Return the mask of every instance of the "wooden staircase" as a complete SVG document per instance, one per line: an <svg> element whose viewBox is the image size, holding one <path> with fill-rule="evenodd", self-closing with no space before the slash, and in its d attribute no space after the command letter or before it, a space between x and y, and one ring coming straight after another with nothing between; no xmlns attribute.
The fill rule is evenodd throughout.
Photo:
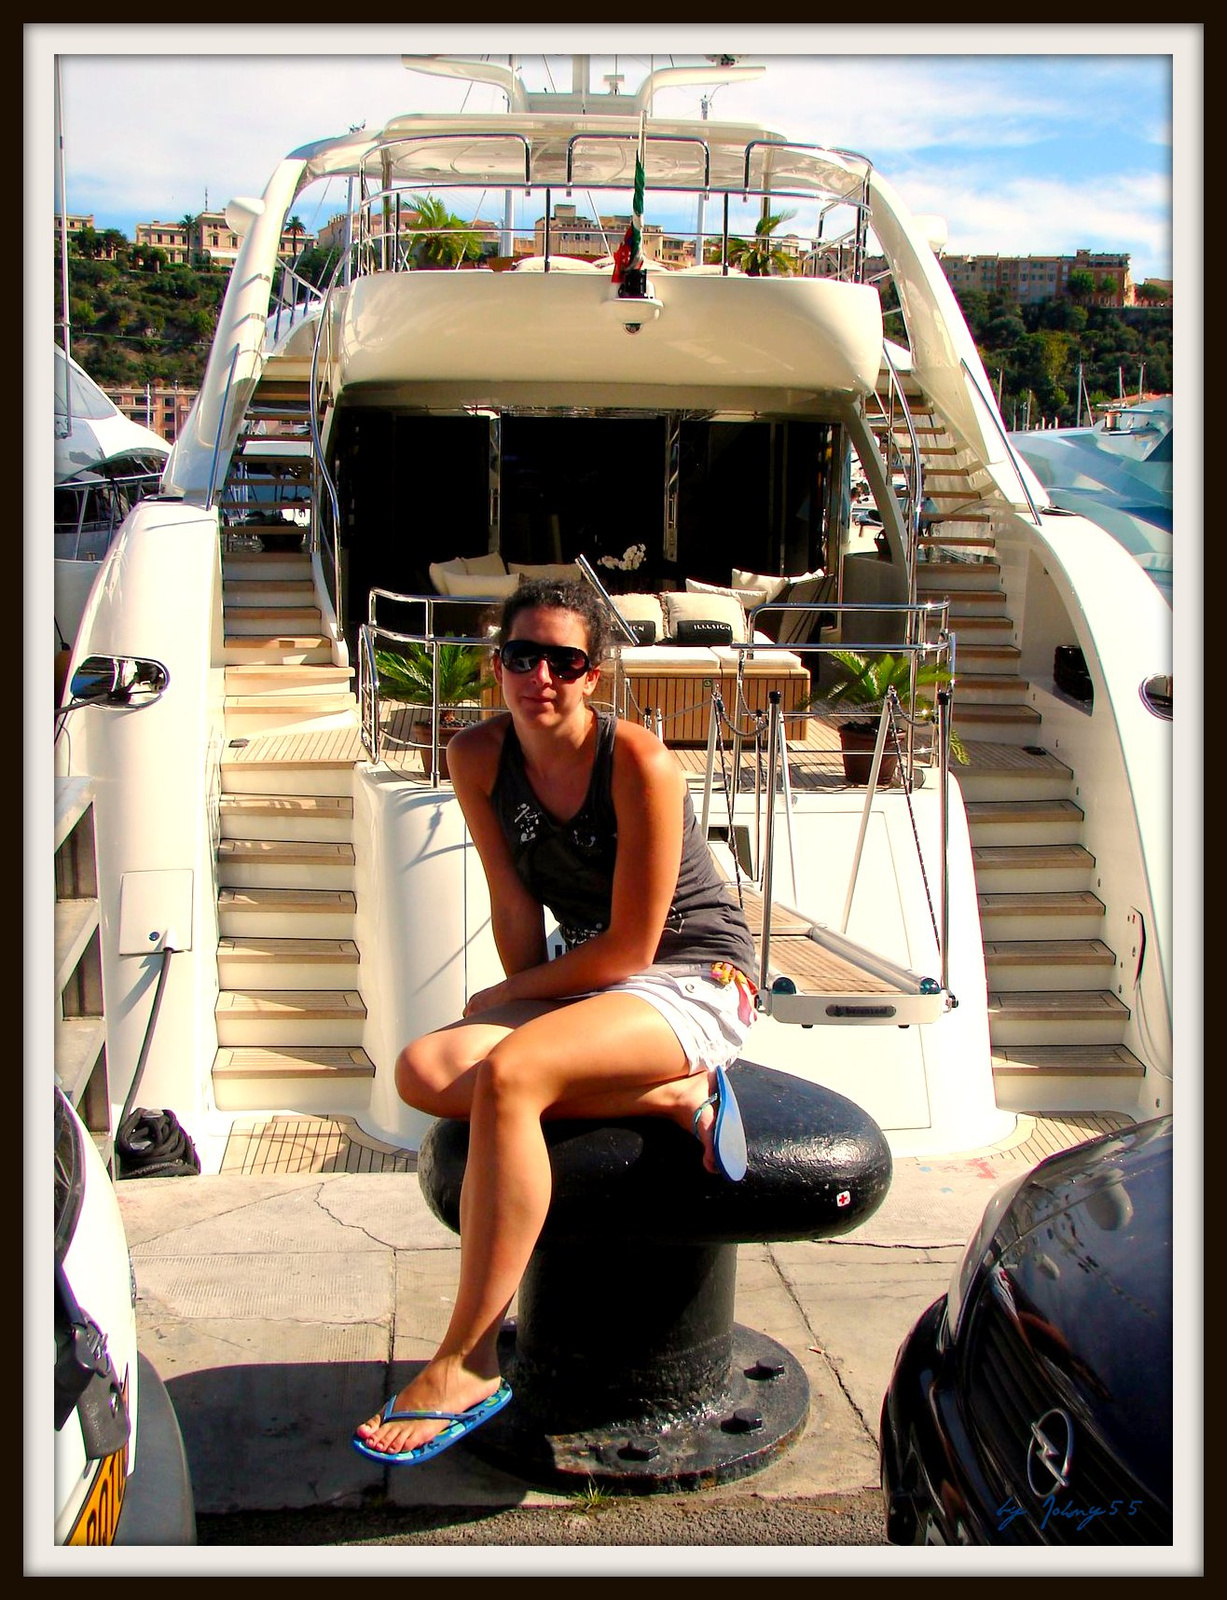
<svg viewBox="0 0 1227 1600"><path fill-rule="evenodd" d="M1143 1065L1122 1043L1129 1011L1112 989L1118 957L1101 937L1105 908L1094 892L1094 858L1081 843L1083 813L1074 800L1075 773L1045 749L1041 714L1029 703L993 543L990 512L976 503L993 492L986 473L976 471L937 419L912 396L908 398L924 462L924 497L948 516L921 535L917 599L949 599L951 630L956 637L953 726L968 748L970 764L953 768L966 802L985 951L993 1070L997 1101L1003 1109L1028 1112L1131 1110ZM906 424L894 436L907 443Z"/></svg>
<svg viewBox="0 0 1227 1600"><path fill-rule="evenodd" d="M374 1068L362 1047L364 1016L355 922L352 774L361 753L351 669L333 664L331 642L322 631L308 554L275 549L226 551L223 556L223 593L226 744L221 763L220 836L218 847L218 1048L211 1076L218 1109L344 1113L365 1107Z"/></svg>

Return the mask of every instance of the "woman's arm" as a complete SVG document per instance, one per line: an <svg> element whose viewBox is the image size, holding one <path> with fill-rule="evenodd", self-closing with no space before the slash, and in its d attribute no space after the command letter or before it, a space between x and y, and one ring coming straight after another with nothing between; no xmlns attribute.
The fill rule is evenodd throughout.
<svg viewBox="0 0 1227 1600"><path fill-rule="evenodd" d="M562 998L605 988L652 964L676 888L681 858L685 782L675 757L653 734L627 721L618 721L611 785L618 829L618 846L613 880L610 925L605 931L548 963L521 969L477 997L482 1008L512 1000Z"/></svg>
<svg viewBox="0 0 1227 1600"><path fill-rule="evenodd" d="M449 775L483 866L490 895L492 927L499 956L505 972L510 975L546 962L545 916L541 904L529 894L517 872L491 799L501 748L501 731L493 720L456 734L448 746Z"/></svg>

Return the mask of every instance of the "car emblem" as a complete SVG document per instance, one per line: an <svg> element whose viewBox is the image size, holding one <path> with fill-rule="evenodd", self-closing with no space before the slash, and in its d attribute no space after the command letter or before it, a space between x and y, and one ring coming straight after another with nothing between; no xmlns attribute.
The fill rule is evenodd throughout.
<svg viewBox="0 0 1227 1600"><path fill-rule="evenodd" d="M1038 1499L1043 1499L1068 1487L1073 1451L1073 1424L1069 1415L1062 1409L1052 1409L1031 1425L1031 1439L1027 1456L1027 1475L1029 1486Z"/></svg>

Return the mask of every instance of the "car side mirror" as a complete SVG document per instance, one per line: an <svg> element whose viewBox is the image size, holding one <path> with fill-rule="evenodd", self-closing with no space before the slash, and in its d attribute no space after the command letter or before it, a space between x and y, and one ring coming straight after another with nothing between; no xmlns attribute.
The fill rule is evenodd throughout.
<svg viewBox="0 0 1227 1600"><path fill-rule="evenodd" d="M99 705L126 706L150 703L160 697L169 683L169 673L164 665L153 659L97 655L87 657L74 671L69 687L71 707L95 704Z"/></svg>

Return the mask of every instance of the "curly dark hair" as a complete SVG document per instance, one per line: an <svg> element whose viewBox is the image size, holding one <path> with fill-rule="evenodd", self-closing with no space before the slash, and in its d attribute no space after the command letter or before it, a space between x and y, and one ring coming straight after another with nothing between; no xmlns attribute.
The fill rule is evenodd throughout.
<svg viewBox="0 0 1227 1600"><path fill-rule="evenodd" d="M588 654L594 665L599 664L608 652L611 632L606 610L595 589L583 580L523 579L503 603L497 634L497 642L500 646L507 638L517 616L527 609L554 609L572 612L581 618L585 627Z"/></svg>

